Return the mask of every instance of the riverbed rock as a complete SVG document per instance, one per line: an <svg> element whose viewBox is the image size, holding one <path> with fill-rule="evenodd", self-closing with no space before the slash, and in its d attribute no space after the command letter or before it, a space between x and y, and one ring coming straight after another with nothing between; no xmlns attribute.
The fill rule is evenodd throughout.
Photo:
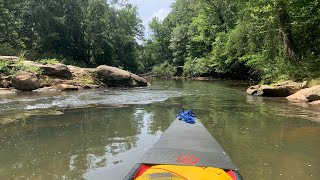
<svg viewBox="0 0 320 180"><path fill-rule="evenodd" d="M275 84L274 86L279 88L279 87L287 89L289 94L290 95L295 93L302 89L307 88L307 81L301 82L296 82L289 80L290 81L286 81L279 83Z"/></svg>
<svg viewBox="0 0 320 180"><path fill-rule="evenodd" d="M256 85L248 88L246 92L250 95L260 96L273 97L285 97L289 95L289 94L288 90L284 87L281 86L277 87L266 85Z"/></svg>
<svg viewBox="0 0 320 180"><path fill-rule="evenodd" d="M58 91L58 90L56 86L50 86L48 87L44 87L34 90L36 92L47 92L54 91Z"/></svg>
<svg viewBox="0 0 320 180"><path fill-rule="evenodd" d="M287 97L287 98L289 101L298 102L311 102L315 101L320 100L320 85L316 86L315 86L308 88L303 89L299 91L294 94Z"/></svg>
<svg viewBox="0 0 320 180"><path fill-rule="evenodd" d="M131 78L136 82L138 86L147 86L148 84L148 82L142 77L132 73L130 73Z"/></svg>
<svg viewBox="0 0 320 180"><path fill-rule="evenodd" d="M313 106L320 107L320 100L315 101L308 103Z"/></svg>
<svg viewBox="0 0 320 180"><path fill-rule="evenodd" d="M10 82L11 80L11 76L7 76L3 74L0 74L0 88L9 88L11 84Z"/></svg>
<svg viewBox="0 0 320 180"><path fill-rule="evenodd" d="M57 89L61 91L70 91L79 90L79 87L77 86L66 84L60 84L56 86Z"/></svg>
<svg viewBox="0 0 320 180"><path fill-rule="evenodd" d="M96 70L95 68L82 68L70 65L66 66L69 68L71 72L73 77L72 80L75 84L81 85L86 84L84 85L91 84L95 84L99 85L100 84L97 77Z"/></svg>
<svg viewBox="0 0 320 180"><path fill-rule="evenodd" d="M97 85L87 84L83 85L80 85L80 89L97 89L101 87L102 86Z"/></svg>
<svg viewBox="0 0 320 180"><path fill-rule="evenodd" d="M16 92L18 90L11 88L0 88L0 95L3 94L11 94Z"/></svg>
<svg viewBox="0 0 320 180"><path fill-rule="evenodd" d="M36 75L32 73L28 72L25 72L23 71L18 73L12 78L11 83L15 89L22 91L31 91L39 88L40 86L39 80L38 79Z"/></svg>
<svg viewBox="0 0 320 180"><path fill-rule="evenodd" d="M15 61L19 59L19 57L15 56L0 56L0 60L6 60L11 61Z"/></svg>
<svg viewBox="0 0 320 180"><path fill-rule="evenodd" d="M124 70L117 68L109 66L103 65L100 66L95 69L100 80L106 84L111 87L119 87L117 86L124 87L132 87L143 86L147 86L147 81L143 78L139 76Z"/></svg>
<svg viewBox="0 0 320 180"><path fill-rule="evenodd" d="M49 76L53 76L65 78L69 78L72 77L72 74L67 66L68 65L60 64L49 64L47 65L39 65L40 70L42 70L42 74L45 75Z"/></svg>

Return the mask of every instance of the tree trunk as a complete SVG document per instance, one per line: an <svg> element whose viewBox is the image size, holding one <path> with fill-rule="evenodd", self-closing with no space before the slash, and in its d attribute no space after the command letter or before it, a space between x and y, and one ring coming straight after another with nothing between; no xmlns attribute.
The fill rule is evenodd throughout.
<svg viewBox="0 0 320 180"><path fill-rule="evenodd" d="M297 49L293 42L292 37L290 26L289 22L290 22L288 13L286 7L285 3L281 0L280 0L278 4L278 14L280 26L280 35L282 39L284 47L290 60L295 63L298 61Z"/></svg>

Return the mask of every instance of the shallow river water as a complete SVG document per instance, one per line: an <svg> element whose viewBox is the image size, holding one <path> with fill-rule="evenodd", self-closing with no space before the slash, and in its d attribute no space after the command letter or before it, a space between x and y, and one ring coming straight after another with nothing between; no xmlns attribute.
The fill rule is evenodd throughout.
<svg viewBox="0 0 320 180"><path fill-rule="evenodd" d="M239 169L244 178L248 180L281 180L320 179L320 135L319 110L287 103L284 98L266 98L247 96L244 91L246 86L240 82L232 82L210 81L206 82L194 81L162 81L158 80L152 82L152 86L146 88L128 89L116 89L72 92L22 93L15 95L0 95L0 176L0 180L13 179L86 179L93 180L108 179L113 180L122 179L148 148L152 146L175 118L177 112L181 109L192 109L198 117L208 129L217 139ZM13 122L6 125L1 122Z"/></svg>

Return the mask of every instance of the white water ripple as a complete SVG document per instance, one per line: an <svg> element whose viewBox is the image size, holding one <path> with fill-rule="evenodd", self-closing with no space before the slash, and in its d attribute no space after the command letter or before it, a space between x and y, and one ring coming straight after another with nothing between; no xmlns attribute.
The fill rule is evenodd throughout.
<svg viewBox="0 0 320 180"><path fill-rule="evenodd" d="M62 92L59 94L56 93L52 94L46 94L28 95L21 97L14 97L10 99L2 99L0 102L0 111L21 109L28 110L41 109L73 107L77 107L89 105L103 105L126 104L149 104L155 102L160 102L165 100L171 97L177 97L183 94L181 91L161 89L138 88L136 89L124 89L92 91L88 91L70 92L68 93Z"/></svg>

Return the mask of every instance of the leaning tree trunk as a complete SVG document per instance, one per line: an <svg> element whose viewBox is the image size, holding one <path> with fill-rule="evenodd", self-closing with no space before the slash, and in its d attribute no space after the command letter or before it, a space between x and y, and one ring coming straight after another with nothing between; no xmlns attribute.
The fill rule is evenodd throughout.
<svg viewBox="0 0 320 180"><path fill-rule="evenodd" d="M280 35L283 42L284 47L290 60L295 63L298 61L297 49L293 42L290 26L290 22L288 12L285 4L284 1L280 0L278 4L278 15L280 26Z"/></svg>

